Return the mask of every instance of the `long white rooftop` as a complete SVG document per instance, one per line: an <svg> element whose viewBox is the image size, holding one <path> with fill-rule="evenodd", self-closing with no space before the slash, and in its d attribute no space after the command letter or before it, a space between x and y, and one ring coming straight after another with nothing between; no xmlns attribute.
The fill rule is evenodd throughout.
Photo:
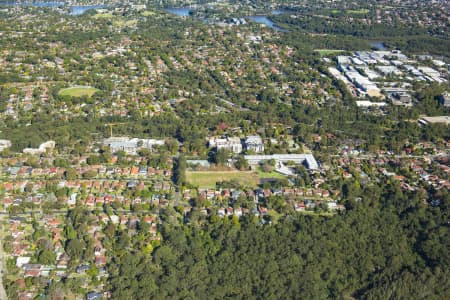
<svg viewBox="0 0 450 300"><path fill-rule="evenodd" d="M318 163L312 154L274 154L272 155L245 155L244 157L250 164L254 164L259 163L263 161L273 159L279 162L285 162L292 161L296 163L302 163L306 161L306 163L309 169L319 169Z"/></svg>

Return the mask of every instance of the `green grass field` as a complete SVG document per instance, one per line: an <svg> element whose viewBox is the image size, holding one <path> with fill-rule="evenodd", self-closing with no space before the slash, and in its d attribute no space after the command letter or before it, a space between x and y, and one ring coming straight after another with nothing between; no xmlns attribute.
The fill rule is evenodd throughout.
<svg viewBox="0 0 450 300"><path fill-rule="evenodd" d="M319 53L320 56L325 56L330 55L337 54L344 51L345 50L331 49L316 49L313 51Z"/></svg>
<svg viewBox="0 0 450 300"><path fill-rule="evenodd" d="M112 18L113 16L112 12L108 12L106 13L98 13L93 16L94 18L99 19L105 19Z"/></svg>
<svg viewBox="0 0 450 300"><path fill-rule="evenodd" d="M58 93L58 95L63 96L79 97L86 96L90 97L94 94L99 90L95 88L87 86L73 86L75 87L64 88L66 89L61 89Z"/></svg>
<svg viewBox="0 0 450 300"><path fill-rule="evenodd" d="M349 14L365 14L369 13L369 10L367 9L361 9L357 10L347 10L346 12Z"/></svg>
<svg viewBox="0 0 450 300"><path fill-rule="evenodd" d="M254 187L259 183L259 176L255 172L247 171L195 171L191 172L187 171L186 174L187 181L191 184L200 188L213 188L216 186L216 182L236 180L242 185Z"/></svg>
<svg viewBox="0 0 450 300"><path fill-rule="evenodd" d="M148 16L152 16L156 14L155 12L151 11L144 11L140 14L146 17Z"/></svg>
<svg viewBox="0 0 450 300"><path fill-rule="evenodd" d="M275 178L280 179L285 178L287 177L279 173L274 171L270 172L263 172L259 167L256 171L259 177L262 178Z"/></svg>
<svg viewBox="0 0 450 300"><path fill-rule="evenodd" d="M367 9L360 9L356 10L346 10L345 13L348 14L365 14L369 13L369 10ZM334 9L332 9L331 12L333 14L338 14L342 12L342 10Z"/></svg>
<svg viewBox="0 0 450 300"><path fill-rule="evenodd" d="M122 28L125 27L135 26L137 24L137 20L131 19L133 20L127 20L126 18L119 16L115 15L114 16L112 12L109 12L105 13L99 13L93 16L96 19L111 19L113 23L113 26ZM149 16L154 14L154 12L149 11L145 11L141 13L144 16Z"/></svg>
<svg viewBox="0 0 450 300"><path fill-rule="evenodd" d="M134 26L137 24L137 20L128 20L121 18L116 18L118 19L114 20L113 25L120 28Z"/></svg>

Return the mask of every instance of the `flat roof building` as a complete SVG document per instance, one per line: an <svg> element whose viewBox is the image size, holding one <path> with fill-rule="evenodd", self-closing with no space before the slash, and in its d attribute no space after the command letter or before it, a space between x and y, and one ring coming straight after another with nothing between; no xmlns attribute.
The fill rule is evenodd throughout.
<svg viewBox="0 0 450 300"><path fill-rule="evenodd" d="M212 137L214 138L210 138L208 143L211 148L216 148L217 150L224 149L231 151L234 153L241 153L243 149L241 141L239 137L230 137L222 138Z"/></svg>
<svg viewBox="0 0 450 300"><path fill-rule="evenodd" d="M423 124L444 123L442 124L450 125L450 116L436 116L434 117L423 117L419 119L419 122Z"/></svg>
<svg viewBox="0 0 450 300"><path fill-rule="evenodd" d="M249 165L253 165L254 166L271 159L275 160L277 164L284 163L290 161L295 162L293 163L301 164L305 163L308 169L316 170L320 168L316 160L312 154L274 154L272 155L245 155L244 158L248 161Z"/></svg>
<svg viewBox="0 0 450 300"><path fill-rule="evenodd" d="M130 139L129 137L111 137L104 140L102 144L109 147L111 152L114 153L119 151L123 151L129 154L135 155L139 149L145 149L152 150L154 146L161 146L165 144L165 140L148 139L144 139L134 138Z"/></svg>
<svg viewBox="0 0 450 300"><path fill-rule="evenodd" d="M264 144L261 137L259 135L255 135L253 136L248 136L245 141L245 146L247 150L252 151L258 153L264 152Z"/></svg>
<svg viewBox="0 0 450 300"><path fill-rule="evenodd" d="M12 145L10 140L0 139L0 151L2 151L7 148L11 147L11 145Z"/></svg>

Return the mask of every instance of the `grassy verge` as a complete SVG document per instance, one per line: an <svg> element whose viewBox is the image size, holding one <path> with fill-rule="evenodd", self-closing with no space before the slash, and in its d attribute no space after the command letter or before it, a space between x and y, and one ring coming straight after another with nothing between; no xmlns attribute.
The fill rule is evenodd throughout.
<svg viewBox="0 0 450 300"><path fill-rule="evenodd" d="M256 172L260 178L275 178L279 179L287 177L279 173L274 171L270 172L265 172L258 168L256 171Z"/></svg>
<svg viewBox="0 0 450 300"><path fill-rule="evenodd" d="M315 49L314 52L317 52L320 56L324 56L337 54L342 52L345 50L329 49Z"/></svg>
<svg viewBox="0 0 450 300"><path fill-rule="evenodd" d="M347 10L346 12L349 14L365 14L369 13L369 9L360 9L358 10Z"/></svg>

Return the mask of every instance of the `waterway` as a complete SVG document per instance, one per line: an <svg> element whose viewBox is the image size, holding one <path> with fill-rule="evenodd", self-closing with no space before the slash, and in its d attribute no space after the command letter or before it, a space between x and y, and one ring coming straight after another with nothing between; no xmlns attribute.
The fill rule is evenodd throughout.
<svg viewBox="0 0 450 300"><path fill-rule="evenodd" d="M25 6L44 7L52 7L52 8L61 6L62 7L66 4L63 2L1 2L0 5L17 6Z"/></svg>
<svg viewBox="0 0 450 300"><path fill-rule="evenodd" d="M287 32L287 30L279 27L272 21L271 21L267 15L254 15L254 16L247 17L254 22L266 25L268 27L276 31L283 32ZM272 12L271 10L271 15L278 15L286 13L284 10L273 10Z"/></svg>
<svg viewBox="0 0 450 300"><path fill-rule="evenodd" d="M181 17L185 17L190 16L191 10L192 12L191 8L169 8L165 9L165 11L170 13Z"/></svg>
<svg viewBox="0 0 450 300"><path fill-rule="evenodd" d="M3 2L5 3L0 3L0 5L17 6L28 6L39 7L60 8L64 8L66 7L66 3L62 2ZM76 6L67 6L68 9L69 7L69 14L74 16L79 15L81 15L87 11L93 9L106 8L106 6L102 5L89 5L81 6L74 5Z"/></svg>
<svg viewBox="0 0 450 300"><path fill-rule="evenodd" d="M273 22L271 21L267 15L256 15L247 17L249 19L254 22L262 24L277 31L283 32L287 30L285 30L279 27ZM178 16L182 17L186 17L191 15L192 9L188 7L184 7L186 8L166 8L165 11ZM270 15L277 15L285 13L285 11L281 10L273 10Z"/></svg>
<svg viewBox="0 0 450 300"><path fill-rule="evenodd" d="M87 11L93 9L97 9L106 8L106 6L102 5L89 5L85 6L71 6L70 9L70 15L75 15L73 16L80 15L81 15Z"/></svg>
<svg viewBox="0 0 450 300"><path fill-rule="evenodd" d="M266 26L276 31L284 32L286 30L279 27L265 15L257 15L253 16L247 17L254 22L265 25Z"/></svg>

